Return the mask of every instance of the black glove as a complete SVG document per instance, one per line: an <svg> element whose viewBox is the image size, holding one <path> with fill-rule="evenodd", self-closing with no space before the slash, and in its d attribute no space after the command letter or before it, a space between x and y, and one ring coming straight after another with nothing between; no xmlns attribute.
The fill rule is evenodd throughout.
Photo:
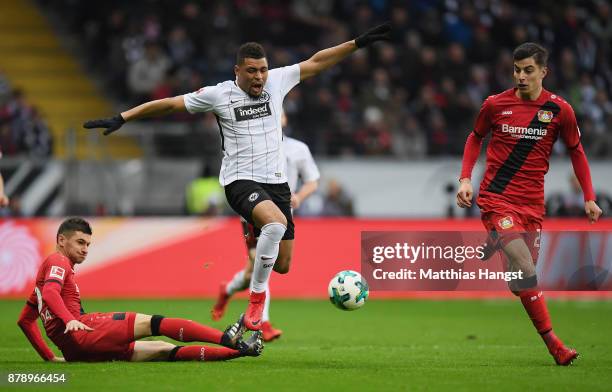
<svg viewBox="0 0 612 392"><path fill-rule="evenodd" d="M101 128L106 128L103 133L104 135L108 135L118 129L126 122L120 114L110 118L86 121L83 125L83 127L88 129Z"/></svg>
<svg viewBox="0 0 612 392"><path fill-rule="evenodd" d="M390 32L392 27L390 21L385 23L377 26L369 30L355 39L355 43L358 48L362 48L367 46L377 41L383 40L387 41L391 39Z"/></svg>

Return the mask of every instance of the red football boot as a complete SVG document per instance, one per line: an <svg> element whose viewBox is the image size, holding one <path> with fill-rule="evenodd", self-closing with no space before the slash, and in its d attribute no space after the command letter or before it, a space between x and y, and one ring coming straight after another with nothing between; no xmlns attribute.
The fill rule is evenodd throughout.
<svg viewBox="0 0 612 392"><path fill-rule="evenodd" d="M212 320L217 321L223 317L226 310L227 305L229 301L230 297L227 293L227 282L222 282L221 284L217 301L211 311Z"/></svg>
<svg viewBox="0 0 612 392"><path fill-rule="evenodd" d="M265 292L258 293L252 292L250 294L248 307L245 313L244 324L247 329L255 331L260 330L262 326L262 315L265 302L266 294Z"/></svg>
<svg viewBox="0 0 612 392"><path fill-rule="evenodd" d="M261 332L262 330L263 335L263 339L266 343L267 342L274 340L278 338L282 335L283 331L278 329L274 328L269 321L267 321L262 323Z"/></svg>
<svg viewBox="0 0 612 392"><path fill-rule="evenodd" d="M571 365L574 360L580 355L575 349L566 347L562 345L555 350L551 350L551 354L555 360L556 364L562 366L566 366Z"/></svg>

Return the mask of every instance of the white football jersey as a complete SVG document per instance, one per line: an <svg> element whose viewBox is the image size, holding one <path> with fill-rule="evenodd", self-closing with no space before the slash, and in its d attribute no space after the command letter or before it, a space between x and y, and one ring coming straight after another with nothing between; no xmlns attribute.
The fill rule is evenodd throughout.
<svg viewBox="0 0 612 392"><path fill-rule="evenodd" d="M318 168L307 145L301 141L285 136L284 139L284 153L285 151L287 165L286 170L288 182L291 192L295 193L297 190L298 180L301 176L302 182L308 182L318 180L320 176Z"/></svg>
<svg viewBox="0 0 612 392"><path fill-rule="evenodd" d="M235 81L226 81L213 86L206 86L195 92L184 95L185 108L191 113L212 111L216 115L222 137L223 159L219 178L221 185L225 186L237 180L251 180L262 183L275 184L287 182L285 155L283 150L281 122L282 104L285 96L300 80L299 64L293 65L270 70L261 96L253 99L237 85Z"/></svg>

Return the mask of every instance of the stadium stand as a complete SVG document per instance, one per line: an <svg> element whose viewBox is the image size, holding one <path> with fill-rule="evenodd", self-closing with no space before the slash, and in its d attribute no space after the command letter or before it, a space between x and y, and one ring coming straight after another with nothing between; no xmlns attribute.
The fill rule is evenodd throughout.
<svg viewBox="0 0 612 392"><path fill-rule="evenodd" d="M347 39L367 27L387 18L395 25L393 42L356 55L316 80L308 81L286 99L286 108L294 125L294 136L306 141L317 155L341 156L353 155L413 157L459 155L473 119L484 97L511 86L511 49L528 39L540 42L551 50L550 72L544 85L565 97L575 107L589 156L609 156L612 152L611 51L612 21L610 4L604 1L570 2L488 1L416 1L407 3L391 1L279 2L253 2L238 0L205 6L195 1L109 1L92 4L67 0L39 0L39 4L59 17L86 50L88 66L100 75L116 99L132 105L143 100L187 92L230 77L236 48L241 42L255 40L266 45L271 66L280 66L304 59L321 47Z"/></svg>

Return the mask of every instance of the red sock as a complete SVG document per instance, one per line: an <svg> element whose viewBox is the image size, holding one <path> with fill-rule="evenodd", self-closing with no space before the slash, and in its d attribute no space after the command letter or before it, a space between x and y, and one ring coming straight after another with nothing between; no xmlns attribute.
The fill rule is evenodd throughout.
<svg viewBox="0 0 612 392"><path fill-rule="evenodd" d="M214 361L227 360L240 357L240 353L235 350L223 347L197 346L185 346L178 349L171 360L182 361Z"/></svg>
<svg viewBox="0 0 612 392"><path fill-rule="evenodd" d="M172 318L165 318L160 322L159 333L162 335L179 341L186 342L196 341L203 342L208 342L218 344L221 342L223 332L211 327L206 326L196 323L191 320Z"/></svg>
<svg viewBox="0 0 612 392"><path fill-rule="evenodd" d="M539 334L543 335L552 330L552 325L544 298L542 292L537 290L526 290L520 292L519 296L524 307Z"/></svg>
<svg viewBox="0 0 612 392"><path fill-rule="evenodd" d="M554 353L558 347L563 346L563 342L556 336L552 330L549 331L549 332L541 335L545 343L549 350L549 352Z"/></svg>

